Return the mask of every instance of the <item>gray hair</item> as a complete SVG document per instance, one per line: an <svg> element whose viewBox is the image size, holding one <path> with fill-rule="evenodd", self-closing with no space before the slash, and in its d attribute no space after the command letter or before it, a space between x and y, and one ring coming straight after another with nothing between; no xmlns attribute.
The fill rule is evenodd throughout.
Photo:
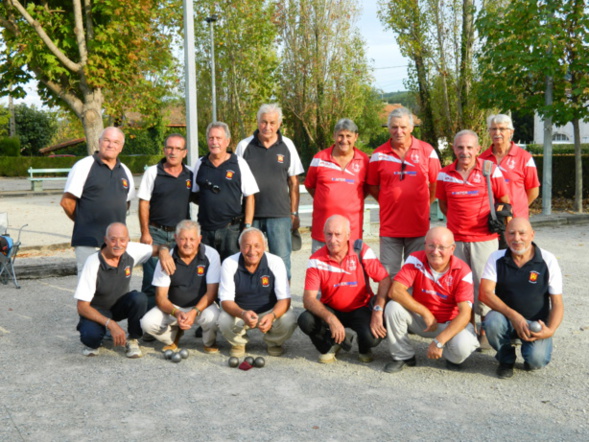
<svg viewBox="0 0 589 442"><path fill-rule="evenodd" d="M129 237L128 229L126 225L126 224L119 222L112 222L114 223L110 223L106 228L105 233L105 237L108 237L111 229L112 228L118 225L125 227L125 228L127 231L127 237Z"/></svg>
<svg viewBox="0 0 589 442"><path fill-rule="evenodd" d="M268 246L267 241L267 239L263 232L259 229L255 227L248 227L243 230L239 236L238 241L239 244L241 248L241 246L243 239L248 235L252 233L257 233L260 235L264 242L264 243L266 250Z"/></svg>
<svg viewBox="0 0 589 442"><path fill-rule="evenodd" d="M334 128L334 135L343 130L349 131L353 133L358 133L358 127L352 120L345 118L339 120L336 124Z"/></svg>
<svg viewBox="0 0 589 442"><path fill-rule="evenodd" d="M206 136L208 140L210 130L214 128L220 128L224 130L225 132L226 137L228 140L231 139L231 135L230 130L227 124L223 122L217 121L218 122L213 122L208 125L206 131Z"/></svg>
<svg viewBox="0 0 589 442"><path fill-rule="evenodd" d="M495 124L507 124L507 125L510 130L514 130L512 119L509 115L503 114L495 114L497 115L492 115L487 118L487 124L488 130L490 130L492 125Z"/></svg>
<svg viewBox="0 0 589 442"><path fill-rule="evenodd" d="M179 138L183 140L184 142L184 144L186 144L186 140L184 136L182 134L178 133L173 133L169 135L166 138L164 142L164 146L166 146L169 139L174 138Z"/></svg>
<svg viewBox="0 0 589 442"><path fill-rule="evenodd" d="M401 107L395 109L390 112L388 119L387 127L389 127L390 129L391 122L393 118L400 118L407 117L409 122L412 127L414 126L414 122L413 115L411 111L405 107L401 106Z"/></svg>
<svg viewBox="0 0 589 442"><path fill-rule="evenodd" d="M282 111L280 107L277 103L273 103L271 104L263 104L259 109L257 115L257 120L259 123L261 119L264 114L268 114L275 113L278 115L279 122L282 122L283 116Z"/></svg>
<svg viewBox="0 0 589 442"><path fill-rule="evenodd" d="M466 129L460 131L455 135L453 145L456 145L456 140L460 137L466 135L470 135L475 137L477 147L479 144L479 138L477 134L474 131Z"/></svg>
<svg viewBox="0 0 589 442"><path fill-rule="evenodd" d="M340 220L344 222L344 226L345 230L349 236L351 233L351 224L349 218L343 215L336 214L331 216L325 221L324 227L324 231L327 226L327 225L333 221Z"/></svg>
<svg viewBox="0 0 589 442"><path fill-rule="evenodd" d="M197 236L201 234L200 226L197 222L192 220L187 219L179 222L176 227L175 231L175 235L179 236L182 230L194 230L197 232Z"/></svg>
<svg viewBox="0 0 589 442"><path fill-rule="evenodd" d="M113 130L122 136L123 140L123 145L125 141L125 135L123 131L119 128L114 126L110 126L110 127L105 128L101 133L99 140L102 140L106 132L110 130Z"/></svg>

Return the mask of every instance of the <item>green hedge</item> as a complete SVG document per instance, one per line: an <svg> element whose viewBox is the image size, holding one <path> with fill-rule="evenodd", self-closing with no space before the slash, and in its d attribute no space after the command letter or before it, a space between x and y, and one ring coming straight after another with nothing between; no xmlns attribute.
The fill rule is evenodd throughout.
<svg viewBox="0 0 589 442"><path fill-rule="evenodd" d="M573 144L553 144L552 148L553 150L553 155L562 155L573 154L575 153ZM534 155L543 155L543 145L530 144L525 147L527 151ZM589 144L581 144L581 150L582 154L589 154Z"/></svg>
<svg viewBox="0 0 589 442"><path fill-rule="evenodd" d="M49 168L68 168L83 157L12 157L0 156L0 176L11 177L27 177L29 166L36 169ZM133 155L129 156L121 155L120 158L123 163L127 165L134 174L142 174L144 171L144 166L156 164L163 156L161 155Z"/></svg>
<svg viewBox="0 0 589 442"><path fill-rule="evenodd" d="M2 137L0 140L0 155L15 157L20 157L20 151L21 145L19 137Z"/></svg>
<svg viewBox="0 0 589 442"><path fill-rule="evenodd" d="M552 161L553 165L552 182L552 193L554 197L574 198L575 189L575 159L574 155L554 155ZM589 155L582 155L584 184L583 187L583 198L589 197ZM543 164L543 156L536 156L535 154L534 158L538 171L538 176L542 184ZM542 185L540 188L540 194L542 194Z"/></svg>

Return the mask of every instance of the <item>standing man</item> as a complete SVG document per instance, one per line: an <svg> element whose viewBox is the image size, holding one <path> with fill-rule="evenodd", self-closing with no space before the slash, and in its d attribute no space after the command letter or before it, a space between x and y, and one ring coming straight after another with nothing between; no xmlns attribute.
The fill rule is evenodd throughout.
<svg viewBox="0 0 589 442"><path fill-rule="evenodd" d="M367 181L371 195L380 203L380 259L393 278L400 269L402 263L411 253L423 249L424 237L429 229L430 206L435 198L436 178L441 166L437 155L432 146L413 137L412 132L414 127L412 112L401 106L390 113L388 121L390 140L375 150L370 160Z"/></svg>
<svg viewBox="0 0 589 442"><path fill-rule="evenodd" d="M333 363L341 348L349 350L351 344L350 339L346 337L346 327L354 330L358 336L359 360L364 363L373 362L372 348L379 344L386 335L383 314L386 298L390 285L390 279L386 270L378 260L373 251L364 243L355 251L354 242L350 240L350 221L342 215L334 215L326 220L324 228L325 246L321 248L310 257L305 280L303 303L306 310L298 317L298 323L301 330L310 337L313 344L319 352L319 363ZM378 285L377 297L373 293L368 278L372 278ZM316 299L320 291L320 299Z"/></svg>
<svg viewBox="0 0 589 442"><path fill-rule="evenodd" d="M263 231L267 237L270 252L281 257L285 264L289 281L291 277L291 266L290 255L292 250L291 231L299 228L300 221L298 213L299 199L299 183L297 176L305 172L293 142L281 134L279 130L282 122L282 112L278 104L265 104L260 107L257 116L258 128L252 136L239 142L236 149L236 154L244 158L250 167L260 190L255 196L255 212L253 225Z"/></svg>
<svg viewBox="0 0 589 442"><path fill-rule="evenodd" d="M529 207L538 196L540 184L535 163L531 154L518 146L512 141L514 129L511 117L507 115L498 114L489 116L487 121L489 133L492 140L492 145L480 155L480 159L493 161L501 170L508 188L513 217L520 217L529 218Z"/></svg>
<svg viewBox="0 0 589 442"><path fill-rule="evenodd" d="M398 372L405 366L416 366L415 351L409 340L409 332L428 338L433 338L427 349L427 357L431 359L446 358L446 366L452 370L459 370L463 362L478 346L473 324L469 322L471 318L473 299L472 272L464 262L452 255L455 249L454 238L451 231L444 227L434 227L427 233L425 240L425 251L419 251L412 254L395 277L389 296L393 300L387 304L385 313L390 349L393 361L385 366L384 371L390 373Z"/></svg>
<svg viewBox="0 0 589 442"><path fill-rule="evenodd" d="M266 239L259 229L253 227L244 230L239 237L240 252L227 258L222 265L219 295L223 310L219 317L218 323L219 329L225 338L231 345L230 356L240 357L245 354L248 341L247 330L258 328L264 335L268 354L272 356L281 356L284 352L283 343L291 337L296 327L296 319L291 307L291 299L290 288L283 261L277 256L266 252Z"/></svg>
<svg viewBox="0 0 589 442"><path fill-rule="evenodd" d="M60 204L66 214L74 223L71 245L75 248L77 270L80 275L87 257L96 252L103 242L103 237L106 227L113 222L125 223L126 217L126 212L135 193L134 181L130 170L118 160L118 156L122 151L125 140L123 132L117 127L108 127L102 133L99 139L99 151L77 162L72 168L68 176Z"/></svg>
<svg viewBox="0 0 589 442"><path fill-rule="evenodd" d="M255 204L254 194L259 192L258 186L246 161L233 153L227 152L231 137L229 127L224 122L212 122L206 130L209 153L197 160L193 168L194 172L193 192L198 192L199 209L198 214L198 220L202 230L203 243L215 248L218 252L222 261L229 256L239 252L238 238L243 224L246 228L251 227L253 221Z"/></svg>
<svg viewBox="0 0 589 442"><path fill-rule="evenodd" d="M145 172L138 192L139 204L139 217L141 232L140 243L147 244L167 245L173 243L176 225L181 221L189 218L189 204L192 186L192 171L182 163L186 155L185 138L180 134L172 134L166 138L164 146L164 158L156 165L149 167ZM143 273L142 292L148 296L148 310L155 305L155 288L151 285L157 261L155 257L143 264Z"/></svg>
<svg viewBox="0 0 589 442"><path fill-rule="evenodd" d="M512 339L517 338L521 339L521 351L524 362L524 369L529 371L542 368L550 362L552 351L552 337L561 323L564 314L562 276L560 268L554 255L540 248L533 242L534 232L528 220L524 218L514 218L508 223L505 236L509 249L495 251L488 259L482 277L479 298L491 308L483 323L491 346L497 351L496 358L499 362L497 374L500 379L512 377L516 358L516 351L512 344ZM530 330L531 321L537 321L542 328L536 332Z"/></svg>
<svg viewBox="0 0 589 442"><path fill-rule="evenodd" d="M147 312L141 320L142 330L166 345L162 350L177 350L180 337L196 323L202 327L204 349L205 353L217 353L216 339L217 321L219 314L219 307L215 304L220 278L220 264L219 255L216 250L201 243L201 237L199 227L195 221L183 220L177 226L174 238L176 245L170 252L176 268L175 272L170 277L162 270L161 263L156 266L153 282L156 287L156 306Z"/></svg>
<svg viewBox="0 0 589 442"><path fill-rule="evenodd" d="M483 175L483 160L476 158L480 150L479 140L477 134L469 130L464 130L457 133L454 140L453 149L457 159L451 164L443 168L439 173L436 195L439 200L440 208L447 218L447 226L454 235L456 242L455 256L466 262L473 272L473 280L475 301L474 312L483 318L489 310L485 305L480 303L478 297L480 280L484 266L490 254L498 249L498 234L489 232L488 221L490 210L490 206L486 179ZM500 170L493 165L491 176L492 191L495 202L509 203L508 190ZM481 334L481 349L489 349L485 338Z"/></svg>

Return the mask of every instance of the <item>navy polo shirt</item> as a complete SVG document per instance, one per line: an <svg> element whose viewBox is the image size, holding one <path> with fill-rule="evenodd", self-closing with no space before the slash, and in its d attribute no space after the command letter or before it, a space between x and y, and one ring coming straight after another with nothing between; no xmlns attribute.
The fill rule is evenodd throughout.
<svg viewBox="0 0 589 442"><path fill-rule="evenodd" d="M184 165L181 173L176 177L166 172L163 166L167 158L163 158L158 164L147 169L145 173L139 190L138 197L144 200L150 201L149 212L149 222L156 224L170 227L174 227L181 221L190 218L189 213L189 204L192 187L192 173L190 169Z"/></svg>
<svg viewBox="0 0 589 442"><path fill-rule="evenodd" d="M129 193L134 194L134 183L130 171L117 159L116 164L112 170L100 159L97 153L92 156L78 161L71 170L64 190L78 197L75 213L75 220L71 246L83 246L100 247L103 243L106 227L113 222L125 223L126 218L127 204Z"/></svg>
<svg viewBox="0 0 589 442"><path fill-rule="evenodd" d="M210 162L209 155L201 157L199 170L195 170L195 183L198 187L200 193L198 217L198 221L202 228L209 231L220 229L227 226L233 219L242 215L242 175L236 155L231 153L230 158L216 167ZM219 190L216 194L211 186L218 186Z"/></svg>
<svg viewBox="0 0 589 442"><path fill-rule="evenodd" d="M172 256L176 265L176 271L170 278L171 280L169 288L168 297L169 301L180 307L194 307L207 291L206 275L210 267L210 261L205 252L206 247L201 242L198 252L190 263L186 264L179 256L175 247Z"/></svg>
<svg viewBox="0 0 589 442"><path fill-rule="evenodd" d="M496 273L496 282L495 293L506 305L519 313L528 320L538 320L547 321L550 309L550 289L554 279L560 280L560 270L553 255L544 252L534 244L534 257L520 268L514 263L510 249L497 251L489 257L489 261L495 259ZM559 275L551 275L551 270L559 273ZM485 270L482 277L486 279Z"/></svg>

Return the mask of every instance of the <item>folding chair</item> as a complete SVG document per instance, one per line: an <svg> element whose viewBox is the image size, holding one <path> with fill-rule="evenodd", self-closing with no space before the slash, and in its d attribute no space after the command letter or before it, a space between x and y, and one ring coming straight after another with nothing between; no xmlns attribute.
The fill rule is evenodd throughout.
<svg viewBox="0 0 589 442"><path fill-rule="evenodd" d="M0 249L0 282L6 285L11 278L17 288L20 289L20 286L17 281L14 266L14 262L18 253L21 244L20 239L21 232L24 227L28 226L28 224L23 225L18 232L18 239L15 241L11 238L7 232L8 226L8 218L7 213L0 213L0 243L2 246Z"/></svg>

